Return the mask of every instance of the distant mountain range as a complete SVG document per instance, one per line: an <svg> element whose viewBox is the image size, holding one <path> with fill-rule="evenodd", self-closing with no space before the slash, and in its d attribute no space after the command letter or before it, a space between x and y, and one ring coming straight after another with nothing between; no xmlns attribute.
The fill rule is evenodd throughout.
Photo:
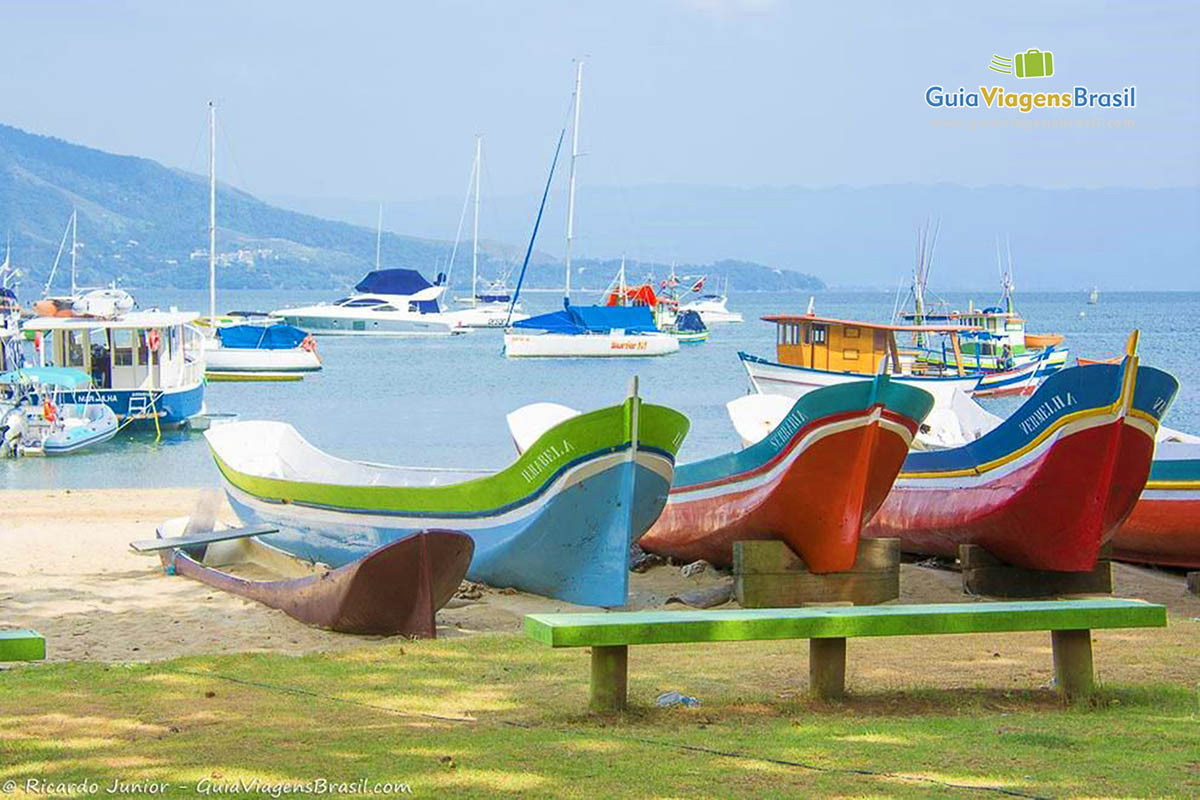
<svg viewBox="0 0 1200 800"><path fill-rule="evenodd" d="M133 156L116 155L0 125L0 235L9 232L13 264L22 270L21 297L39 296L59 249L73 207L78 210L78 281L83 287L116 283L128 287L201 288L208 281L208 179ZM223 184L218 189L218 284L225 288L345 289L374 266L376 233L372 225L329 220L276 207ZM738 289L811 290L823 288L821 281L810 276L729 258L716 265L702 256L678 267L682 273L729 278ZM454 244L450 240L383 233L380 258L383 266L416 268L431 278L448 267ZM492 276L520 268L533 211L526 208L523 225L514 226L510 242L487 241L481 261L481 274ZM575 288L603 290L617 270L618 260L576 258ZM524 283L529 288L562 286L562 264L539 250ZM465 289L471 272L469 242L459 245L451 283ZM650 273L663 278L669 265L643 261L628 265L631 280ZM55 289L69 286L69 239L55 278Z"/></svg>
<svg viewBox="0 0 1200 800"><path fill-rule="evenodd" d="M942 223L930 281L939 290L997 287L996 238L1011 240L1017 290L1099 288L1114 290L1200 290L1200 188L1127 189L1049 189L1015 186L969 187L951 184L813 188L793 187L740 188L694 185L597 186L585 180L579 189L576 252L630 256L660 262L738 258L817 275L836 288L894 287L912 272L916 228L931 219ZM462 203L462 196L387 204L387 215L404 219L408 231L427 236L452 235ZM482 230L493 239L522 241L536 205L536 197L486 197ZM374 206L351 200L288 198L287 205L351 222L373 217ZM548 207L538 247L559 254L562 248L563 208L560 191Z"/></svg>

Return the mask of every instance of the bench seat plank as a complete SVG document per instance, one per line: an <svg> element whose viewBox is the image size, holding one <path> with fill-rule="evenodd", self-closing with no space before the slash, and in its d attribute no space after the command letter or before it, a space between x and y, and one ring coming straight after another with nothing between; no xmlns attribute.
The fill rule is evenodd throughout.
<svg viewBox="0 0 1200 800"><path fill-rule="evenodd" d="M0 630L0 662L41 660L45 658L45 642L43 637L35 631L20 629L13 630Z"/></svg>
<svg viewBox="0 0 1200 800"><path fill-rule="evenodd" d="M977 633L1145 627L1166 627L1166 607L1141 601L1105 598L1091 600L959 603L955 604L763 609L535 614L525 616L525 632L531 639L553 647L609 646L724 641Z"/></svg>

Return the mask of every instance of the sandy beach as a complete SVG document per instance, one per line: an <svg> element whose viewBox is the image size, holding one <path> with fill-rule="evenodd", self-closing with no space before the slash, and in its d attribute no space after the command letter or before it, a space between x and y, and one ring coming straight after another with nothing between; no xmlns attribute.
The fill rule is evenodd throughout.
<svg viewBox="0 0 1200 800"><path fill-rule="evenodd" d="M383 639L333 633L308 627L275 610L213 589L187 578L164 574L157 557L134 553L128 542L153 537L156 525L166 519L189 514L202 492L198 488L141 490L0 490L0 627L33 627L47 638L48 660L148 661L187 655L256 651L300 653L363 646ZM507 590L482 589L466 600L456 600L438 614L439 637L518 631L525 613L574 610L570 604ZM1117 564L1117 595L1163 603L1194 635L1195 619L1200 617L1200 598L1187 594L1182 574ZM662 607L672 596L691 590L711 588L727 580L709 571L685 578L678 568L663 566L632 576L631 606L641 608ZM903 566L901 603L963 601L957 573L907 564ZM222 519L236 522L227 507Z"/></svg>

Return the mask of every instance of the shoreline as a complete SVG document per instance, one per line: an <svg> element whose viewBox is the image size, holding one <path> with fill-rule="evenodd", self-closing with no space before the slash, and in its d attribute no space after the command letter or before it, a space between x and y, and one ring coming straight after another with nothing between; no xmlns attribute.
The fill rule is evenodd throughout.
<svg viewBox="0 0 1200 800"><path fill-rule="evenodd" d="M278 611L181 576L166 576L156 555L137 554L128 548L129 541L153 537L156 525L169 518L188 515L206 487L193 486L164 489L0 489L0 627L34 628L46 637L48 661L144 662L185 656L248 652L306 653L378 646L398 637L348 635L311 628ZM584 610L567 603L509 590L482 587L468 599L455 599L437 614L439 638L521 632L524 614ZM1174 626L1200 617L1200 598L1187 593L1183 574L1119 564L1114 565L1118 596L1137 597L1167 605ZM689 590L710 589L727 580L709 570L685 578L677 567L661 566L631 577L631 608L663 608L672 596ZM902 567L900 603L964 602L957 573L905 563ZM237 523L227 504L219 515L222 522Z"/></svg>

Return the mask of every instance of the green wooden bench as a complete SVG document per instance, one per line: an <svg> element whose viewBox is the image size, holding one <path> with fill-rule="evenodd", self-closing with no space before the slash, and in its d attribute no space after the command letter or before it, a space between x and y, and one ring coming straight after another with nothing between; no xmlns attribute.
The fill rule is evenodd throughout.
<svg viewBox="0 0 1200 800"><path fill-rule="evenodd" d="M0 630L0 662L41 660L45 658L45 645L44 638L34 630Z"/></svg>
<svg viewBox="0 0 1200 800"><path fill-rule="evenodd" d="M551 647L591 647L590 708L599 711L620 710L626 706L629 645L791 639L810 639L810 688L819 698L839 698L845 693L846 638L870 636L900 636L1031 631L1051 631L1056 685L1069 697L1084 696L1093 690L1091 629L1166 626L1166 607L1135 600L1100 599L1061 601L765 609L536 614L524 617L527 636Z"/></svg>

